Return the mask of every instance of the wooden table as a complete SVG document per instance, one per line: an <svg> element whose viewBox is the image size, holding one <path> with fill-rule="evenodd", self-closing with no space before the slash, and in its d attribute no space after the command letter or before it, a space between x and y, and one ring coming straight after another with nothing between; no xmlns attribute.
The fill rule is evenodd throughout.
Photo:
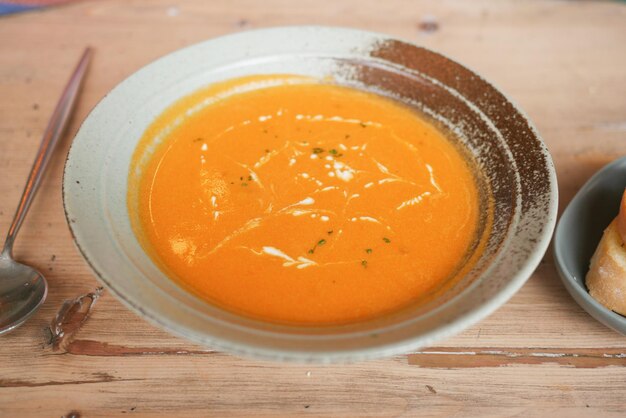
<svg viewBox="0 0 626 418"><path fill-rule="evenodd" d="M459 335L424 350L392 358L349 365L313 366L250 361L200 347L160 331L133 314L105 291L89 317L59 348L50 342L49 324L64 301L92 291L99 286L74 246L63 216L60 187L63 163L71 139L69 134L51 165L48 176L19 237L15 254L45 272L50 284L49 300L23 328L0 338L0 416L175 416L179 417L214 416L418 416L584 416L623 417L626 413L626 340L592 319L571 299L557 277L550 252L521 291L492 316ZM455 57L493 81L525 109L537 125L553 155L560 182L561 210L592 172L626 152L626 5L611 2L519 1L428 2L424 1L221 1L86 1L49 10L0 18L0 232L7 229L45 125L69 73L85 44L94 45L96 53L70 134L102 96L121 80L158 56L194 42L239 30L286 24L318 24L356 27L397 35Z"/></svg>

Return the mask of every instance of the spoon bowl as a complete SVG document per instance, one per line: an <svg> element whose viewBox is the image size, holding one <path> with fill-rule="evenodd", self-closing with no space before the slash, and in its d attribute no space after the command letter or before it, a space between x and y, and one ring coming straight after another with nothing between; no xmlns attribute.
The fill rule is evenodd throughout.
<svg viewBox="0 0 626 418"><path fill-rule="evenodd" d="M0 334L8 332L19 326L35 313L46 298L48 287L47 282L41 273L32 267L16 262L7 255L3 253L0 257Z"/></svg>

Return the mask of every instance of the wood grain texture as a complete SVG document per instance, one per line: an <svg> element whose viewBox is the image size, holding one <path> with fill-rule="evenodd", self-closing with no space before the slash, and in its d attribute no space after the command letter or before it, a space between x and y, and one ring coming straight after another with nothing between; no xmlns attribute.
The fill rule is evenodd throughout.
<svg viewBox="0 0 626 418"><path fill-rule="evenodd" d="M189 44L223 34L252 28L290 24L318 24L347 26L385 32L443 52L483 74L518 102L534 121L552 153L557 167L562 210L585 180L602 165L626 153L626 5L612 2L512 1L313 1L102 0L81 2L49 10L0 18L0 230L6 232L46 122L70 72L85 44L94 45L96 53L74 121L18 239L15 255L39 268L50 280L50 295L42 310L24 326L0 340L0 416L104 416L221 416L262 417L295 416L337 417L460 416L500 417L509 416L618 417L626 415L626 340L593 320L568 295L557 277L550 252L519 294L490 317L461 334L419 352L382 360L348 365L312 366L249 361L194 345L158 330L129 311L105 291L89 317L69 339L55 349L48 327L65 300L93 291L98 285L74 247L63 216L60 187L63 162L72 134L98 100L118 82L158 56Z"/></svg>

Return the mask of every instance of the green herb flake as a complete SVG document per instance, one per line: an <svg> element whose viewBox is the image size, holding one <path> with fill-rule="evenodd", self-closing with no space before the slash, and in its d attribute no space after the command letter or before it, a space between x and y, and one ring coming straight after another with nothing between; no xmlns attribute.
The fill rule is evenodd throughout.
<svg viewBox="0 0 626 418"><path fill-rule="evenodd" d="M243 187L248 186L248 183L244 182L243 182L242 181L241 186L245 186Z"/></svg>
<svg viewBox="0 0 626 418"><path fill-rule="evenodd" d="M248 181L253 181L253 179L251 175L248 176Z"/></svg>
<svg viewBox="0 0 626 418"><path fill-rule="evenodd" d="M362 259L361 264L364 268L367 268L368 263L367 260L363 260Z"/></svg>
<svg viewBox="0 0 626 418"><path fill-rule="evenodd" d="M338 153L336 149L332 149L328 151L330 152L329 153L333 155L337 155Z"/></svg>
<svg viewBox="0 0 626 418"><path fill-rule="evenodd" d="M326 242L326 240L324 239L320 239L312 248L308 250L309 255L310 254L314 254L315 251L318 246L321 246L325 244ZM333 232L331 231L330 231L331 233Z"/></svg>
<svg viewBox="0 0 626 418"><path fill-rule="evenodd" d="M314 147L316 148L313 148L313 153L315 154L319 154L324 152L324 149L318 147Z"/></svg>
<svg viewBox="0 0 626 418"><path fill-rule="evenodd" d="M327 231L328 236L329 235L333 234L334 231L332 230L328 230L330 231Z"/></svg>
<svg viewBox="0 0 626 418"><path fill-rule="evenodd" d="M371 248L367 248L366 250L365 248L365 251L367 254L371 254L373 250Z"/></svg>
<svg viewBox="0 0 626 418"><path fill-rule="evenodd" d="M382 238L385 243L389 244L391 241L389 238L385 237Z"/></svg>

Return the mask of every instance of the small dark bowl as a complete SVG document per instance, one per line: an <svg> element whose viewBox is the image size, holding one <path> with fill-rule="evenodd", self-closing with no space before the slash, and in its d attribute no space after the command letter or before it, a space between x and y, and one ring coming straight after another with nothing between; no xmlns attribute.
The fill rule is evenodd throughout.
<svg viewBox="0 0 626 418"><path fill-rule="evenodd" d="M619 210L619 204L626 185L626 156L605 166L593 176L580 190L568 206L558 222L553 244L557 269L566 288L579 305L598 321L621 334L626 336L626 317L610 310L599 303L589 294L585 284L585 278L589 268L590 260L602 236L604 230L616 216Z"/></svg>

